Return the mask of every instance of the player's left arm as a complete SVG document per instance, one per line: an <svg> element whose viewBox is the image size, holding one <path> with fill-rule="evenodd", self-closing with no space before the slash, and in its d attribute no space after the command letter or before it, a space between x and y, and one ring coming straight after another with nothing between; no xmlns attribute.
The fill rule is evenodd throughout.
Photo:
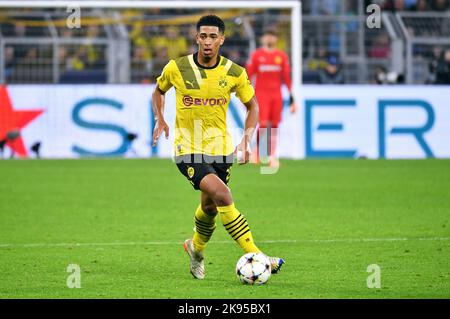
<svg viewBox="0 0 450 319"><path fill-rule="evenodd" d="M290 65L288 56L285 54L283 54L283 61L282 68L283 80L287 87L289 91L290 95L290 102L289 100L290 109L291 113L295 113L297 108L295 102L293 93L292 88L291 71L291 67Z"/></svg>
<svg viewBox="0 0 450 319"><path fill-rule="evenodd" d="M249 162L250 158L250 146L251 140L257 126L259 118L259 108L254 89L253 88L245 70L243 70L242 74L239 76L235 90L238 97L245 106L247 108L247 112L245 121L244 132L242 140L237 147L236 152L241 151L243 158L241 164L245 164Z"/></svg>
<svg viewBox="0 0 450 319"><path fill-rule="evenodd" d="M237 151L241 151L243 156L243 161L239 164L244 164L248 163L250 159L251 151L250 145L252 138L257 126L259 118L259 107L255 94L249 101L244 104L247 109L247 111L244 128L244 133L242 139L240 143L237 147Z"/></svg>

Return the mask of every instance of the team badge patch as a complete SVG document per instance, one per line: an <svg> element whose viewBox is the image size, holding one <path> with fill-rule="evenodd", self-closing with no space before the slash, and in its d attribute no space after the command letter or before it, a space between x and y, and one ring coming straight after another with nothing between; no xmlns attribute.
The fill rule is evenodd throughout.
<svg viewBox="0 0 450 319"><path fill-rule="evenodd" d="M194 176L195 172L195 171L193 167L189 167L188 166L187 173L190 179L191 178Z"/></svg>
<svg viewBox="0 0 450 319"><path fill-rule="evenodd" d="M275 59L275 63L278 64L282 64L282 58L280 56L276 56Z"/></svg>
<svg viewBox="0 0 450 319"><path fill-rule="evenodd" d="M228 85L227 84L226 78L222 77L219 81L219 86L223 88L224 88Z"/></svg>

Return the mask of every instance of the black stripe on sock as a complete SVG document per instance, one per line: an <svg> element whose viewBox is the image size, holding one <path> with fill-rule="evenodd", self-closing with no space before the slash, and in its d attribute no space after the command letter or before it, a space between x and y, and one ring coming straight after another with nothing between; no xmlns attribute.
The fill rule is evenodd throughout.
<svg viewBox="0 0 450 319"><path fill-rule="evenodd" d="M233 237L245 228L248 227L248 223L246 222L231 232L228 233Z"/></svg>
<svg viewBox="0 0 450 319"><path fill-rule="evenodd" d="M197 228L196 227L196 232L202 235L207 237L211 237L212 236L212 232L210 233L206 233L202 231L201 231Z"/></svg>
<svg viewBox="0 0 450 319"><path fill-rule="evenodd" d="M236 226L240 226L242 223L246 221L244 217L242 215L241 219L240 219L235 223L231 226L225 229L229 232L236 228Z"/></svg>
<svg viewBox="0 0 450 319"><path fill-rule="evenodd" d="M202 228L200 229L207 230L207 231L214 230L216 228L216 224L212 224L207 227L204 226L200 224L196 223L195 222L195 227Z"/></svg>
<svg viewBox="0 0 450 319"><path fill-rule="evenodd" d="M235 238L236 241L241 237L248 232L250 232L250 229L248 229L248 230L241 234L239 237Z"/></svg>
<svg viewBox="0 0 450 319"><path fill-rule="evenodd" d="M210 234L210 235L214 232L214 228L212 229L207 229L201 228L197 226L195 226L195 231L196 231L203 234Z"/></svg>
<svg viewBox="0 0 450 319"><path fill-rule="evenodd" d="M196 231L198 232L209 236L213 234L214 230L211 230L207 231L200 228L196 227Z"/></svg>
<svg viewBox="0 0 450 319"><path fill-rule="evenodd" d="M231 224L235 222L238 218L242 216L240 213L239 216L235 217L237 218L232 221L232 222L225 224L223 225L226 227Z"/></svg>
<svg viewBox="0 0 450 319"><path fill-rule="evenodd" d="M232 235L230 234L233 238L243 231L244 230L249 228L248 224L246 224L244 225L234 232Z"/></svg>
<svg viewBox="0 0 450 319"><path fill-rule="evenodd" d="M207 229L214 227L215 227L216 223L215 225L215 222L213 222L209 224L200 223L196 221L195 220L195 225L198 225L204 228L209 228Z"/></svg>
<svg viewBox="0 0 450 319"><path fill-rule="evenodd" d="M203 226L208 227L212 224L214 224L214 222L213 222L210 224L207 223L199 220L196 216L195 218L195 223L198 223L202 225Z"/></svg>

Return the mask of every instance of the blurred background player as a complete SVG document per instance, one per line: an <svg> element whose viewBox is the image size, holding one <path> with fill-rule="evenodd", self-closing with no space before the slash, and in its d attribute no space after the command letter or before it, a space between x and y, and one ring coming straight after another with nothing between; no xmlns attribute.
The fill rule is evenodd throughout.
<svg viewBox="0 0 450 319"><path fill-rule="evenodd" d="M259 128L257 134L257 144L256 149L253 153L253 162L258 163L261 155L269 155L269 166L278 168L279 164L276 154L277 129L281 120L281 116L283 107L282 88L283 82L287 87L290 94L289 104L291 113L295 113L296 109L292 92L291 71L288 57L286 53L277 48L278 37L277 32L273 29L266 29L261 38L261 47L253 52L246 67L249 79L255 79L255 84L256 96L259 103ZM262 154L259 145L266 145L267 154ZM259 144L264 140L268 143Z"/></svg>

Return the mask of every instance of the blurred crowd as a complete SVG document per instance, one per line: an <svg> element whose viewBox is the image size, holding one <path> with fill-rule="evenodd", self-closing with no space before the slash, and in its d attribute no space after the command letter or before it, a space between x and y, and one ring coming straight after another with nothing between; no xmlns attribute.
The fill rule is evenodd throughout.
<svg viewBox="0 0 450 319"><path fill-rule="evenodd" d="M371 4L378 4L382 10L397 11L445 11L450 9L450 0L365 0L366 7ZM350 0L346 1L338 0L316 0L312 1L303 1L303 14L320 15L333 15L345 13L347 14L351 13L358 14L358 2L361 0Z"/></svg>
<svg viewBox="0 0 450 319"><path fill-rule="evenodd" d="M429 76L427 80L427 84L431 84L446 85L450 84L450 49L443 50L438 48L435 52L435 56L431 61L429 65Z"/></svg>
<svg viewBox="0 0 450 319"><path fill-rule="evenodd" d="M8 83L42 83L53 82L53 55L57 54L59 82L64 82L66 77L81 71L85 71L90 73L90 78L95 80L96 71L100 77L97 82L105 82L106 54L105 45L94 44L94 39L105 37L105 33L102 27L95 25L91 25L78 29L72 29L64 27L57 28L58 37L64 41L57 46L55 51L52 44L40 44L39 42L27 44L7 44L4 51L5 67L5 78ZM14 24L2 24L1 27L2 36L9 37L19 38L30 37L44 37L49 36L48 29L26 26L26 23L18 23ZM66 44L72 39L82 39L82 44L75 43L71 44Z"/></svg>
<svg viewBox="0 0 450 319"><path fill-rule="evenodd" d="M161 71L168 61L187 54L195 53L197 50L197 45L195 39L197 33L195 23L188 23L180 25L171 25L165 26L155 25L151 23L145 23L148 19L140 13L131 10L127 13L138 21L128 25L131 45L131 64L132 82L146 83L150 83L154 82ZM237 62L243 65L248 54L248 39L242 27L231 20L226 20L226 31L227 45L223 48L222 53ZM149 15L163 16L165 14L159 9L152 9ZM178 15L185 13L179 10Z"/></svg>
<svg viewBox="0 0 450 319"><path fill-rule="evenodd" d="M17 83L52 82L54 77L53 70L53 54L57 54L59 82L106 82L108 53L106 44L101 42L108 36L104 25L91 24L85 24L78 28L71 29L64 26L56 28L58 38L65 40L57 45L57 50L50 44L17 44L7 44L4 49L5 69L5 78L8 83ZM165 64L171 59L195 52L197 47L195 41L196 30L195 25L188 16L194 14L193 10L181 9L159 9L155 8L143 11L133 10L127 10L123 12L130 43L130 63L131 83L152 83L160 73ZM242 27L233 20L228 19L226 23L227 46L223 48L223 53L238 63L245 64L248 53L249 41ZM48 37L52 36L48 28L44 28L26 25L31 20L19 16L20 22L8 23L0 23L0 29L1 35L8 38L41 37ZM172 25L153 23L154 17L163 17L174 15L187 19L186 24L176 24Z"/></svg>
<svg viewBox="0 0 450 319"><path fill-rule="evenodd" d="M7 83L50 83L54 82L65 83L77 83L81 82L104 83L108 82L108 47L104 40L118 35L107 31L108 25L89 23L78 28L70 29L63 25L56 25L57 36L61 40L56 47L51 43L17 44L6 43L3 54L5 68L4 75ZM193 14L203 14L201 10L183 9L161 9L156 8L145 10L126 10L121 12L130 45L129 52L131 83L153 83L166 63L171 59L195 52L197 48L195 37L196 32ZM342 62L343 46L347 54L356 56L358 45L357 41L360 25L356 19L344 22L312 19L303 21L303 71L304 83L344 84L349 79L344 75L349 71L348 64ZM392 57L391 40L387 32L366 30L366 42L363 49L365 58L381 62L370 69L370 82L381 84L403 83L404 75L391 73L386 66ZM227 44L223 47L222 54L243 66L250 54L250 41L241 17L237 16L225 19ZM18 15L13 22L0 22L1 37L9 38L54 37L50 29L45 26L45 18L22 16ZM427 83L447 83L450 76L450 53L445 46L436 46L431 49L416 47L414 53L429 61ZM359 0L317 0L303 2L303 14L312 18L318 15L335 15L357 17ZM367 5L375 3L381 6L384 10L397 11L441 11L450 10L450 0L372 0L365 1ZM279 29L279 48L289 53L290 30L288 21L284 23L280 21L269 21ZM434 36L425 28L407 27L413 35ZM256 31L264 29L261 21L251 20L251 26ZM441 34L450 34L450 26L443 25ZM343 30L346 34L345 42L341 36ZM55 73L55 59L58 63Z"/></svg>
<svg viewBox="0 0 450 319"><path fill-rule="evenodd" d="M414 11L419 12L430 11L441 12L446 11L450 9L450 0L373 0L367 2L378 4L381 8L385 10L396 11Z"/></svg>

